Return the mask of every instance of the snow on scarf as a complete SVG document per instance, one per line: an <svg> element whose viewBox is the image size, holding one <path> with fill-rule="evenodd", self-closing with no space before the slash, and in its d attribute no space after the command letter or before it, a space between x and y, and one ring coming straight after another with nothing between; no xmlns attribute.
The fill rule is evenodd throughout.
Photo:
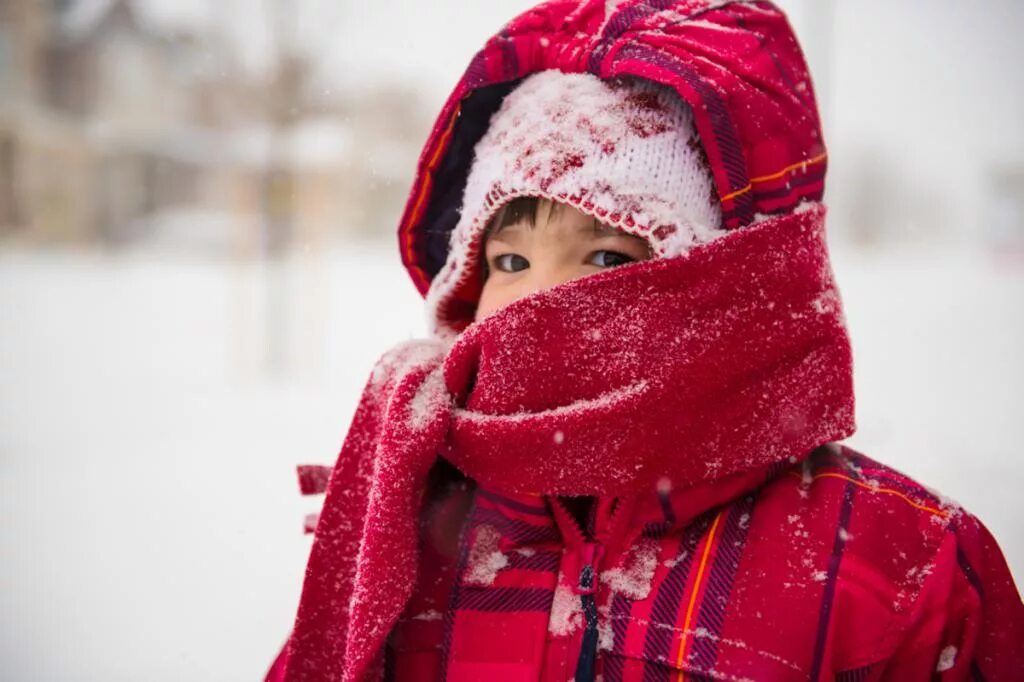
<svg viewBox="0 0 1024 682"><path fill-rule="evenodd" d="M436 340L407 343L388 353L373 371L328 484L293 632L276 669L288 680L379 680L383 644L415 585L418 515L428 471L440 454L480 483L497 490L568 495L627 495L667 478L676 489L689 487L782 460L797 461L818 445L849 436L854 429L850 349L824 239L824 207L808 203L803 210L759 222L676 258L637 262L568 282L519 300L467 328L449 347Z"/></svg>

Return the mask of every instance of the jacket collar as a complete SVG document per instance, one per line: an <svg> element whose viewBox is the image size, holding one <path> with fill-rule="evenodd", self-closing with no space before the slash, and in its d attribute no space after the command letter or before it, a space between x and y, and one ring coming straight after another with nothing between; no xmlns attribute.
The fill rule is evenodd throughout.
<svg viewBox="0 0 1024 682"><path fill-rule="evenodd" d="M751 493L784 468L777 464L741 472L688 488L673 489L663 484L633 495L616 497L600 495L596 498L586 527L582 527L569 509L564 498L540 494L518 494L498 491L478 484L477 492L489 509L488 520L511 524L526 524L551 531L546 533L520 534L502 533L504 549L538 549L556 544L571 550L579 550L588 544L602 544L610 556L628 548L639 536L660 537L685 527L697 517L712 509Z"/></svg>

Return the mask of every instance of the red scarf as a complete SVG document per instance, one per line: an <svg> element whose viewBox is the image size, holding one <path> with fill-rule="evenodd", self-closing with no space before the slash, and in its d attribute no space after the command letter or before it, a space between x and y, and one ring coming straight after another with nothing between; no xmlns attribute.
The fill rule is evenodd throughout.
<svg viewBox="0 0 1024 682"><path fill-rule="evenodd" d="M382 358L367 386L330 479L307 570L296 623L284 655L283 679L352 680L379 679L382 645L415 586L418 515L428 472L439 453L485 487L509 492L578 495L629 495L666 479L679 490L784 460L797 461L817 446L849 436L854 428L850 348L824 239L824 208L816 205L809 210L777 217L743 228L679 257L628 264L530 295L470 326L449 345L437 340L407 343Z"/></svg>

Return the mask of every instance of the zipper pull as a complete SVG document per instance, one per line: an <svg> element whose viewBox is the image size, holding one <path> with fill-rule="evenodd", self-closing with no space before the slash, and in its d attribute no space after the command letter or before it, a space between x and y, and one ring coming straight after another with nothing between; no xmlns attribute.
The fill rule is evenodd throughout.
<svg viewBox="0 0 1024 682"><path fill-rule="evenodd" d="M604 554L604 546L594 543L584 543L581 548L582 559L576 592L582 595L593 595L597 590L597 566Z"/></svg>

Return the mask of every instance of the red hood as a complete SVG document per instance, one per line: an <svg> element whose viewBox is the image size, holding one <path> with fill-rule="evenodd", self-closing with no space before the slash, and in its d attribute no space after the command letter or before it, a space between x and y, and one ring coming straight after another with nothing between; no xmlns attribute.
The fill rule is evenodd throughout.
<svg viewBox="0 0 1024 682"><path fill-rule="evenodd" d="M805 60L785 15L769 1L713 2L709 0L625 0L605 16L605 0L554 0L530 9L511 20L478 52L448 98L420 155L416 174L398 231L403 261L422 295L447 258L449 234L458 220L463 191L474 148L505 95L526 75L553 68L569 73L588 72L603 78L628 75L646 78L674 88L694 110L696 126L711 166L727 229L747 225L756 215L787 212L804 200L822 199L826 159L813 89Z"/></svg>

